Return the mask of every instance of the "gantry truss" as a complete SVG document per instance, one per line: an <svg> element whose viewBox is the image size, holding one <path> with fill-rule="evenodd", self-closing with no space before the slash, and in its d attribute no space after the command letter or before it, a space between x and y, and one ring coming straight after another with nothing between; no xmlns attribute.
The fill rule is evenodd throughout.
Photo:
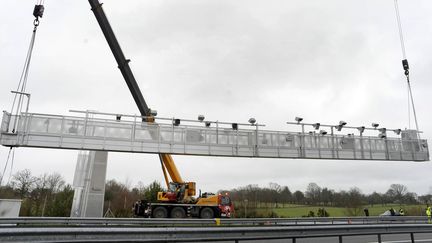
<svg viewBox="0 0 432 243"><path fill-rule="evenodd" d="M419 139L418 132L414 130L402 130L399 137L376 136L329 134L301 131L297 132L264 130L262 125L254 124L244 124L213 121L199 121L162 118L156 118L156 122L146 122L146 117L90 112L82 112L69 116L33 113L23 113L19 115L13 115L4 111L1 127L0 141L2 145L12 147L30 147L85 150L149 153L162 153L184 155L245 157L347 160L429 161L429 154L427 140Z"/></svg>

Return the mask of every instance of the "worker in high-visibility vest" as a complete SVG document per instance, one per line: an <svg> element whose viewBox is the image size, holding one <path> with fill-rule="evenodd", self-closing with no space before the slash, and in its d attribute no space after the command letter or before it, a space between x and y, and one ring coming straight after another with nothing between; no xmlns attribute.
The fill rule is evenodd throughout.
<svg viewBox="0 0 432 243"><path fill-rule="evenodd" d="M428 204L427 206L426 210L426 214L428 218L428 223L431 223L431 208Z"/></svg>
<svg viewBox="0 0 432 243"><path fill-rule="evenodd" d="M405 214L404 210L402 209L404 208L400 208L399 210L399 214L400 216L404 216Z"/></svg>

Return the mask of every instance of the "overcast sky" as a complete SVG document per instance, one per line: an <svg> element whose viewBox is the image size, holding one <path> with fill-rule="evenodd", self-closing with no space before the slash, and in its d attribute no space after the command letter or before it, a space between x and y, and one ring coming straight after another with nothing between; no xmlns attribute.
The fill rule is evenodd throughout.
<svg viewBox="0 0 432 243"><path fill-rule="evenodd" d="M335 125L341 119L353 126L368 125L376 121L383 127L408 128L406 83L401 64L402 57L397 27L393 0L330 0L324 1L250 0L236 1L214 0L126 0L105 0L103 6L126 56L132 60L131 67L150 108L158 110L159 116L195 119L198 114L203 114L210 120L245 122L252 116L272 130L290 130L285 121L293 121L295 116L302 116L305 122L318 122ZM32 95L30 112L57 114L69 114L68 110L97 110L103 112L137 114L138 110L130 94L87 1L83 0L46 0L44 16L39 27L27 88ZM173 156L184 180L197 182L197 187L207 192L254 184L266 186L271 182L289 186L290 190L305 190L308 183L315 182L320 186L340 190L357 186L365 193L376 191L385 192L392 183L406 184L409 190L420 194L432 193L432 163L395 162L229 158ZM407 54L411 69L411 78L420 129L424 131L423 138L430 139L432 134L431 93L432 59L432 2L427 0L399 0ZM0 109L10 110L13 97L9 92L17 86L31 35L34 1L2 0L2 12L0 19ZM59 172L72 184L78 151L17 148L12 172L28 168L35 174ZM118 153L109 153L108 172L107 177L134 185L141 181L147 184L154 180L164 182L157 155ZM0 147L0 170L5 166L8 149Z"/></svg>

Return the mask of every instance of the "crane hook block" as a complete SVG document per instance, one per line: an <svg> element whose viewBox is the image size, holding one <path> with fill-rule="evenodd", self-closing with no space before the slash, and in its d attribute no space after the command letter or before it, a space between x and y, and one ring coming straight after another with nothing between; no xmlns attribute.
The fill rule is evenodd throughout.
<svg viewBox="0 0 432 243"><path fill-rule="evenodd" d="M409 60L405 59L403 61L402 59L402 64L405 71L405 75L409 75L409 68L408 61Z"/></svg>
<svg viewBox="0 0 432 243"><path fill-rule="evenodd" d="M33 15L37 20L39 17L42 18L44 11L44 6L42 5L35 5L34 12L33 10Z"/></svg>
<svg viewBox="0 0 432 243"><path fill-rule="evenodd" d="M405 71L409 70L408 60L407 59L403 59L405 60L402 60L402 64Z"/></svg>

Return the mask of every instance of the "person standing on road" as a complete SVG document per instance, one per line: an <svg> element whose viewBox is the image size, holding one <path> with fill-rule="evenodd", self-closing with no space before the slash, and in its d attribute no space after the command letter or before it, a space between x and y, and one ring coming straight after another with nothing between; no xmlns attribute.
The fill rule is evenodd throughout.
<svg viewBox="0 0 432 243"><path fill-rule="evenodd" d="M428 223L431 223L431 208L428 204L427 206L426 210L426 214L428 218Z"/></svg>
<svg viewBox="0 0 432 243"><path fill-rule="evenodd" d="M364 208L364 213L367 218L369 216L369 212L368 208Z"/></svg>
<svg viewBox="0 0 432 243"><path fill-rule="evenodd" d="M395 216L395 212L393 208L390 208L390 211L389 209L391 216Z"/></svg>

